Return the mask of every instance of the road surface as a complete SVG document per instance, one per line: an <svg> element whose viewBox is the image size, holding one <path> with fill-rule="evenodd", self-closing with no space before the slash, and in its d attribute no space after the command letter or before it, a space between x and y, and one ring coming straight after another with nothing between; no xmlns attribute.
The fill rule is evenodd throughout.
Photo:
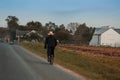
<svg viewBox="0 0 120 80"><path fill-rule="evenodd" d="M6 43L0 43L0 80L86 80L84 79L67 72L62 69L59 68L55 65L50 65L47 61L42 58L37 56L38 55L33 54L30 52L19 46L15 45L10 45Z"/></svg>

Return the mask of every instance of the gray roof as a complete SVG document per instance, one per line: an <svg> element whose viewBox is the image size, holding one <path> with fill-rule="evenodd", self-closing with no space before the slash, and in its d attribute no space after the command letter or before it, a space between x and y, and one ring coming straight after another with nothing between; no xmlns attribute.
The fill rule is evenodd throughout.
<svg viewBox="0 0 120 80"><path fill-rule="evenodd" d="M20 36L25 34L31 31L28 31L16 30L16 35L20 35Z"/></svg>
<svg viewBox="0 0 120 80"><path fill-rule="evenodd" d="M101 28L97 28L95 29L95 33L93 34L98 35L99 35L103 33L109 29L110 29L110 27L103 27ZM120 29L118 29L112 28L114 30L120 34Z"/></svg>
<svg viewBox="0 0 120 80"><path fill-rule="evenodd" d="M100 28L96 28L95 30L95 33L93 33L98 35L103 33L109 29L109 27L104 27Z"/></svg>
<svg viewBox="0 0 120 80"><path fill-rule="evenodd" d="M120 34L120 29L114 29L114 30Z"/></svg>

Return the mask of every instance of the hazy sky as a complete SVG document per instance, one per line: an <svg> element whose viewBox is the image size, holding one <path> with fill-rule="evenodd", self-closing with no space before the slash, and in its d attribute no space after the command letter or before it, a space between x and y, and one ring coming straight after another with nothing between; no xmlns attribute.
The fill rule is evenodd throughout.
<svg viewBox="0 0 120 80"><path fill-rule="evenodd" d="M33 20L34 21L38 21L42 23L43 25L48 22L50 21L54 22L59 25L61 24L65 24L66 25L71 22L85 23L89 26L95 27L106 26L111 25L109 26L115 27L119 27L120 29L120 0L0 0L0 26L5 26L7 25L5 20L9 15L16 16L19 20L19 24L25 25L28 22Z"/></svg>

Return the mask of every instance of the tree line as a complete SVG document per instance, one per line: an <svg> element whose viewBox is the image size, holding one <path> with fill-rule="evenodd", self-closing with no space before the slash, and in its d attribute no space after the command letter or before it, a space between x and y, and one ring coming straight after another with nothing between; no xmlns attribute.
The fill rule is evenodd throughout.
<svg viewBox="0 0 120 80"><path fill-rule="evenodd" d="M45 23L45 24L44 26L41 22L37 21L31 21L26 23L26 25L19 25L18 23L19 19L15 16L8 16L5 20L7 21L8 29L9 35L10 33L10 38L11 40L15 40L16 38L16 30L27 31L35 30L36 31L43 36L43 39L46 35L47 36L48 31L52 30L55 34L56 38L58 39L60 43L69 44L73 44L88 45L92 37L95 30L95 28L93 27L88 27L85 23L81 24L77 23L71 23L66 26L64 24L58 25L54 24L56 23L51 22ZM38 38L39 36L36 34L30 34L33 35L31 38L32 40L33 36L34 38ZM25 38L23 39L29 39L24 37L26 36L26 35L22 36Z"/></svg>

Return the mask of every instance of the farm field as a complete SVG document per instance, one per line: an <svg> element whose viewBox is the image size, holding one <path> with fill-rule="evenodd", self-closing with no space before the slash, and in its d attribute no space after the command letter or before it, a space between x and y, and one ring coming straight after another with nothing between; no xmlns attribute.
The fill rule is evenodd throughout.
<svg viewBox="0 0 120 80"><path fill-rule="evenodd" d="M120 80L120 52L120 48L116 48L100 47L96 47L82 46L66 45L58 45L55 50L55 63L60 65L77 73L78 74L83 76L87 78L87 80ZM46 58L46 51L43 46L44 46L43 43L34 43L28 42L26 43L22 43L21 47L22 46L36 54L45 58Z"/></svg>
<svg viewBox="0 0 120 80"><path fill-rule="evenodd" d="M115 57L120 57L120 48L104 47L98 47L84 46L75 46L71 45L73 46L67 45L60 45L61 49L62 48L73 50L80 52L83 51L81 52L85 52L92 55L101 55Z"/></svg>

